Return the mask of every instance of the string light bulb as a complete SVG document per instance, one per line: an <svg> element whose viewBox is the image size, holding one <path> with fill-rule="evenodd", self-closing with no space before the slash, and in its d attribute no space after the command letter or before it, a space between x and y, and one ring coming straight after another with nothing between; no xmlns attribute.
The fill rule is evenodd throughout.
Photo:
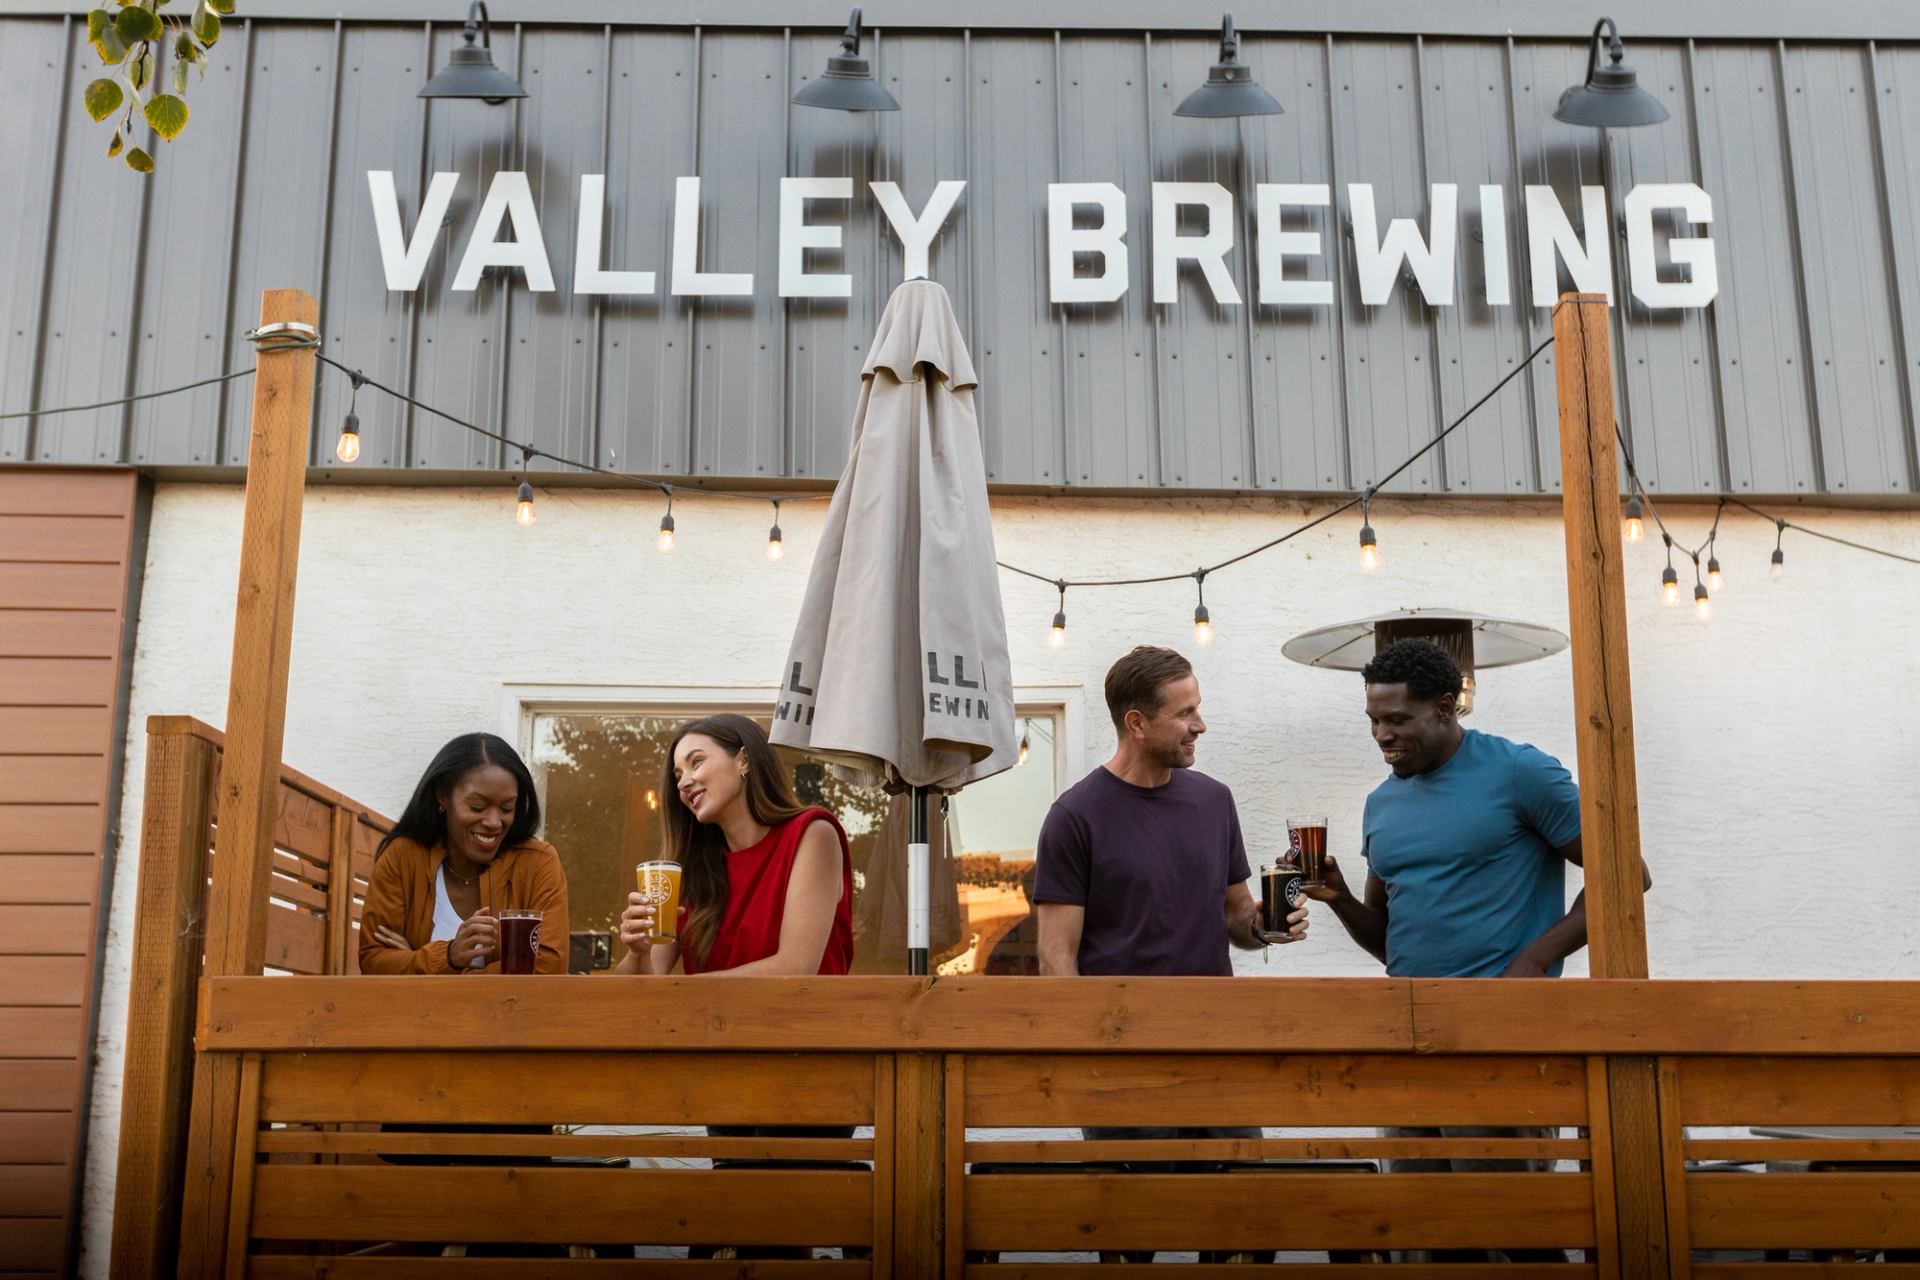
<svg viewBox="0 0 1920 1280"><path fill-rule="evenodd" d="M1640 543L1644 538L1643 508L1638 493L1630 494L1626 504L1624 520L1624 536L1628 543Z"/></svg>
<svg viewBox="0 0 1920 1280"><path fill-rule="evenodd" d="M1725 576L1717 557L1710 554L1707 567L1706 578L1706 585L1712 592L1718 592L1724 589L1725 583Z"/></svg>
<svg viewBox="0 0 1920 1280"><path fill-rule="evenodd" d="M1708 589L1704 583L1696 582L1694 594L1695 611L1699 619L1704 622L1710 620L1711 610L1711 604Z"/></svg>
<svg viewBox="0 0 1920 1280"><path fill-rule="evenodd" d="M361 452L360 421L357 415L357 392L366 380L358 370L349 375L352 386L349 408L344 418L340 436L336 444L336 457L341 463L350 464L357 460Z"/></svg>
<svg viewBox="0 0 1920 1280"><path fill-rule="evenodd" d="M1782 576L1784 571L1784 555L1782 545L1783 536L1787 525L1785 519L1776 519L1776 546L1771 555L1770 577L1776 580Z"/></svg>
<svg viewBox="0 0 1920 1280"><path fill-rule="evenodd" d="M1030 731L1026 721L1022 721L1022 735L1019 742L1016 766L1023 766L1028 762L1030 755Z"/></svg>
<svg viewBox="0 0 1920 1280"><path fill-rule="evenodd" d="M782 532L779 523L780 499L773 499L774 521L769 532L766 555L769 561L777 561L782 558L783 552Z"/></svg>
<svg viewBox="0 0 1920 1280"><path fill-rule="evenodd" d="M1667 551L1667 564L1663 572L1661 582L1661 595L1662 603L1669 607L1676 605L1680 600L1678 577L1672 561L1673 545L1672 537L1663 530L1662 537Z"/></svg>
<svg viewBox="0 0 1920 1280"><path fill-rule="evenodd" d="M529 481L523 479L518 486L515 519L521 527L531 527L536 521L533 490Z"/></svg>
<svg viewBox="0 0 1920 1280"><path fill-rule="evenodd" d="M1052 648L1058 649L1064 647L1066 639L1066 616L1064 610L1064 599L1066 584L1064 580L1056 580L1055 584L1059 593L1059 606L1052 620L1049 636L1049 643Z"/></svg>
<svg viewBox="0 0 1920 1280"><path fill-rule="evenodd" d="M1198 601L1194 614L1195 642L1203 646L1209 646L1214 635L1209 612L1204 603L1204 579L1206 575L1206 569L1198 569L1194 574L1198 596Z"/></svg>
<svg viewBox="0 0 1920 1280"><path fill-rule="evenodd" d="M671 486L666 486L665 491L667 498L667 509L660 522L656 545L661 553L671 553L675 548L676 543L674 518L672 512L673 490Z"/></svg>
<svg viewBox="0 0 1920 1280"><path fill-rule="evenodd" d="M1359 535L1362 568L1369 573L1378 568L1381 560L1374 530L1370 523L1370 500L1373 490L1369 490L1362 496L1363 522Z"/></svg>

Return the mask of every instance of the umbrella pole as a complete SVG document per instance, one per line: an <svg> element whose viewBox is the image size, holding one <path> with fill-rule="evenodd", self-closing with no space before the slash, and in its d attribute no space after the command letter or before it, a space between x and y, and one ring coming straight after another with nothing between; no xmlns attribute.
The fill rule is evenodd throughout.
<svg viewBox="0 0 1920 1280"><path fill-rule="evenodd" d="M918 976L927 975L929 964L930 863L928 825L928 787L913 786L910 795L910 826L907 853L908 889L908 974Z"/></svg>

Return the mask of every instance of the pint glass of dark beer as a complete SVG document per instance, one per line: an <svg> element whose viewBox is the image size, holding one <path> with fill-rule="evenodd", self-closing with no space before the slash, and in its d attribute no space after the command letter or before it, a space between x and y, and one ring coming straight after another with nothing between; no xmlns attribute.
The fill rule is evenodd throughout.
<svg viewBox="0 0 1920 1280"><path fill-rule="evenodd" d="M1289 932L1287 917L1299 904L1301 895L1302 873L1298 865L1283 859L1262 870L1261 877L1260 930L1269 937L1281 937Z"/></svg>
<svg viewBox="0 0 1920 1280"><path fill-rule="evenodd" d="M534 974L539 944L539 937L543 913L538 910L508 908L499 912L499 927L501 962L501 973L529 975Z"/></svg>
<svg viewBox="0 0 1920 1280"><path fill-rule="evenodd" d="M1324 816L1288 819L1290 846L1301 870L1304 884L1318 887L1324 882L1324 864L1326 852L1328 821Z"/></svg>

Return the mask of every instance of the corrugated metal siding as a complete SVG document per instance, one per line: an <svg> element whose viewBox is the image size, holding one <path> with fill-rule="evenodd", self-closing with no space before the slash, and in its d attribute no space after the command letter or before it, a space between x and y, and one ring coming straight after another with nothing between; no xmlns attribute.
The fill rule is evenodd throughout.
<svg viewBox="0 0 1920 1280"><path fill-rule="evenodd" d="M1920 50L1907 45L1633 42L1629 56L1674 119L1602 139L1550 119L1559 92L1585 69L1578 44L1510 39L1250 35L1244 53L1287 114L1235 122L1180 120L1171 111L1215 56L1212 39L1183 34L939 29L870 33L867 49L903 112L856 117L786 105L836 45L827 32L511 25L495 29L496 56L532 93L520 106L419 102L414 93L460 37L449 24L255 21L232 27L191 96L193 124L145 183L100 157L105 139L72 99L91 58L77 19L0 17L0 167L27 178L0 192L0 404L77 403L183 381L240 363L261 288L299 283L320 294L329 353L419 397L567 455L655 475L759 480L834 477L843 463L863 350L902 260L867 182L894 180L917 210L941 178L969 183L932 252L932 272L952 291L979 366L987 462L995 484L1144 489L1315 491L1353 488L1383 475L1515 365L1550 329L1546 311L1486 302L1479 184L1503 186L1512 295L1530 299L1522 186L1551 182L1575 211L1579 184L1604 184L1611 205L1621 417L1647 482L1659 491L1905 495L1916 485L1920 256ZM0 460L236 467L244 459L244 395L217 386L164 402L0 425ZM1407 493L1524 494L1558 487L1551 355L1392 486ZM1631 300L1619 211L1634 184L1696 180L1713 195L1722 294L1710 311L1651 311ZM1455 305L1431 306L1404 285L1381 307L1360 302L1344 186L1373 183L1380 219L1427 217L1429 183L1457 182L1461 204ZM1129 293L1110 306L1052 306L1047 299L1045 186L1053 181L1115 181L1128 196ZM1218 306L1196 270L1182 272L1179 304L1151 303L1151 182L1215 181L1242 195L1229 268L1245 305ZM559 289L539 296L490 272L472 294L448 288L488 182L503 168L528 172ZM1326 256L1289 271L1337 282L1331 309L1255 305L1253 185L1271 181L1331 183L1335 207L1288 216L1321 236ZM815 206L815 219L843 224L844 252L810 254L809 270L851 273L849 300L777 298L778 179L810 174L852 177L854 200ZM360 398L364 469L517 470L501 447L369 392ZM367 170L393 169L408 226L432 171L462 174L449 225L416 295L385 289L370 215ZM605 267L656 271L655 297L576 300L571 291L580 174L608 173ZM702 176L700 268L757 273L754 297L688 303L670 296L674 178ZM325 463L349 388L327 376L317 401L316 463Z"/></svg>

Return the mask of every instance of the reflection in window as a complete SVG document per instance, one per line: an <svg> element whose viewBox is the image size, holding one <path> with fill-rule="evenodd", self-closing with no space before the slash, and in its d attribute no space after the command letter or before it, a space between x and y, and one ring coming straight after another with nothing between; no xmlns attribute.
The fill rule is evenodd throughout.
<svg viewBox="0 0 1920 1280"><path fill-rule="evenodd" d="M672 801L665 754L674 732L689 716L634 710L536 713L529 756L545 819L544 838L557 847L568 877L571 921L576 935L600 934L610 942L610 964L622 959L616 924L633 884L633 867L661 854L661 806ZM1026 763L972 786L930 813L933 877L930 945L936 973L1036 973L1030 909L1035 841L1055 789L1055 723L1051 716L1035 715L1021 721L1028 748ZM855 888L856 973L906 973L906 797L850 786L819 762L782 747L802 803L823 807L837 815L849 836ZM761 709L745 708L763 727L770 723ZM584 938L575 955L591 953Z"/></svg>

